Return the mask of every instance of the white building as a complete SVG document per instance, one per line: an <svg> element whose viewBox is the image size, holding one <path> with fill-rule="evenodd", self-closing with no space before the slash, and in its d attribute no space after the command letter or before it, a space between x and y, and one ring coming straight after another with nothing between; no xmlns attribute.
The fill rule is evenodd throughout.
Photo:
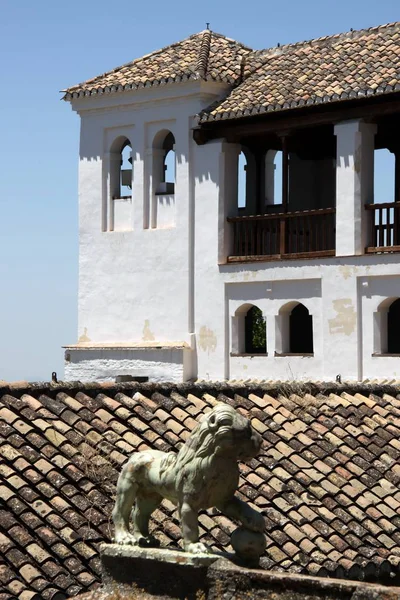
<svg viewBox="0 0 400 600"><path fill-rule="evenodd" d="M334 379L338 374L346 380L400 378L400 137L400 23L256 52L232 40L208 30L67 90L65 97L81 117L79 188L80 258L79 281L79 331L77 344L65 347L65 379L113 380L118 376L147 377L151 380L230 379ZM396 193L383 204L374 203L374 154L383 147L393 152L397 160L393 172Z"/></svg>

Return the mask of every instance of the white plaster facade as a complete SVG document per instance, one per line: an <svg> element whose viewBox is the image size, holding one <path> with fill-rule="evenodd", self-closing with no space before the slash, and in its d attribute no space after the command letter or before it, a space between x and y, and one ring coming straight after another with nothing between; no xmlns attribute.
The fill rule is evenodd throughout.
<svg viewBox="0 0 400 600"><path fill-rule="evenodd" d="M142 375L153 381L203 379L333 380L340 373L342 380L400 378L400 358L382 354L385 334L384 301L400 297L399 254L365 254L365 203L372 200L374 126L355 119L336 124L337 153L336 166L336 257L245 263L226 263L232 241L227 217L237 201L237 158L241 147L218 139L198 146L192 136L195 115L225 91L225 85L200 80L74 99L71 104L81 117L79 184L79 322L78 343L66 349L65 378L69 380L113 380L118 375ZM296 302L305 304L313 318L313 356L285 356L285 308ZM245 303L259 306L266 320L267 354L250 356L237 352L238 311ZM175 140L176 164L175 194L155 195L154 176L158 150L154 142L160 131L171 131ZM112 200L110 191L114 141L123 136L131 142L133 169L132 198Z"/></svg>

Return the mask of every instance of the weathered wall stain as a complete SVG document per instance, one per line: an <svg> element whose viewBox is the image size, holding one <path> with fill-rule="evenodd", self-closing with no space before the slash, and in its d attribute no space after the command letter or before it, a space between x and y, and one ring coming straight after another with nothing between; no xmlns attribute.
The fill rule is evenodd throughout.
<svg viewBox="0 0 400 600"><path fill-rule="evenodd" d="M355 331L356 325L356 318L357 316L351 299L348 298L344 299L333 300L333 307L337 314L334 318L328 320L330 333L333 334L344 334L349 336Z"/></svg>
<svg viewBox="0 0 400 600"><path fill-rule="evenodd" d="M343 277L345 279L349 279L351 276L356 274L357 272L357 267L353 267L348 265L343 265L339 267L339 271Z"/></svg>
<svg viewBox="0 0 400 600"><path fill-rule="evenodd" d="M87 329L85 326L84 331L84 333L79 337L78 342L79 343L86 343L91 341L89 337L87 335Z"/></svg>
<svg viewBox="0 0 400 600"><path fill-rule="evenodd" d="M217 338L215 332L205 326L202 326L199 331L198 342L199 347L205 352L211 353L215 351L217 346Z"/></svg>
<svg viewBox="0 0 400 600"><path fill-rule="evenodd" d="M147 318L144 323L143 332L143 338L141 338L145 341L153 341L155 340L155 336L154 335L150 329L150 322Z"/></svg>

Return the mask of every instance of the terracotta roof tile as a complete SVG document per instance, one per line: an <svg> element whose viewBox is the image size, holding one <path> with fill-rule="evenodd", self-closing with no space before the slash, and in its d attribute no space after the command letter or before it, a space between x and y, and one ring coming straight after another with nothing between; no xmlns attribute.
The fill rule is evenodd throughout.
<svg viewBox="0 0 400 600"><path fill-rule="evenodd" d="M0 492L4 505L0 515L0 536L7 576L6 583L2 583L8 594L21 600L26 592L45 599L57 593L69 595L93 588L99 580L98 545L110 535L109 519L118 471L129 454L138 448L153 447L176 450L189 434L197 416L220 400L228 402L250 417L264 437L263 453L248 464L242 465L239 495L262 510L266 522L267 544L264 565L271 569L333 576L399 580L400 546L400 477L397 471L400 447L396 442L400 421L398 413L400 388L381 389L373 386L354 389L332 385L329 396L321 396L317 388L306 403L300 393L283 396L272 386L234 389L227 384L179 386L171 389L153 384L124 385L105 388L101 386L50 386L20 388L14 397L12 389L5 389L0 402L0 472L3 477ZM202 535L208 543L221 549L227 546L234 526L226 517L213 515L212 511L200 517ZM152 520L155 533L164 544L176 544L180 534L174 506L165 502ZM24 432L20 423L30 424Z"/></svg>
<svg viewBox="0 0 400 600"><path fill-rule="evenodd" d="M200 122L208 122L223 119L239 118L319 104L392 93L400 91L399 61L400 57L400 23L392 23L387 25L336 35L251 53L246 56L246 67L244 73L244 81L231 90L226 98L213 104L201 113ZM352 403L356 405L360 398L354 397Z"/></svg>
<svg viewBox="0 0 400 600"><path fill-rule="evenodd" d="M65 92L68 100L73 97L84 96L134 89L198 79L217 81L233 84L240 76L242 58L250 53L251 49L235 41L217 33L205 30L177 43L171 45L128 63L109 72L69 88Z"/></svg>

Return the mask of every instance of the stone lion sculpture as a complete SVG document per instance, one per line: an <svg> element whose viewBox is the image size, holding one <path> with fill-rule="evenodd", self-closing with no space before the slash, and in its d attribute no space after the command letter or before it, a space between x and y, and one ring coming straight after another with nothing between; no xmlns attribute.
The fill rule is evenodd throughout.
<svg viewBox="0 0 400 600"><path fill-rule="evenodd" d="M235 496L239 480L238 461L246 461L257 455L261 445L261 437L252 427L250 421L226 404L220 403L203 416L187 441L176 454L152 450L138 452L128 459L118 479L116 501L112 515L115 526L115 542L119 544L131 544L143 546L159 545L149 533L149 517L165 497L178 507L184 548L186 552L197 553L209 552L207 547L199 541L198 512L203 509L216 507L225 515L242 524L243 528L251 532L261 532L265 529L263 516ZM132 509L133 530L129 532L129 522Z"/></svg>

